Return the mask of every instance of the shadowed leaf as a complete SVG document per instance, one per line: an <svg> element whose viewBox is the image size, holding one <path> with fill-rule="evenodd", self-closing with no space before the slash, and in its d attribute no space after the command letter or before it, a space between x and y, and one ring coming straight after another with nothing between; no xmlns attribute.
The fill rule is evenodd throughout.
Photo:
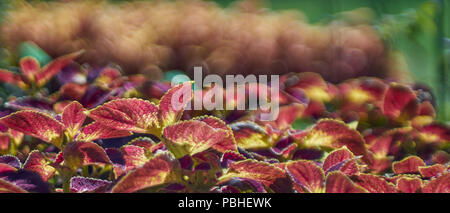
<svg viewBox="0 0 450 213"><path fill-rule="evenodd" d="M298 192L324 192L324 178L325 178L323 170L319 166L315 165L312 161L292 161L286 164L286 170L289 175L295 184L296 183L301 187L296 187Z"/></svg>
<svg viewBox="0 0 450 213"><path fill-rule="evenodd" d="M25 163L24 164L24 169L35 172L35 173L39 174L44 181L48 181L54 175L55 171L56 171L54 167L50 166L49 163L44 157L38 150L33 150L29 155Z"/></svg>
<svg viewBox="0 0 450 213"><path fill-rule="evenodd" d="M176 179L174 174L177 170L178 165L174 159L165 154L162 154L151 159L141 167L129 173L120 180L112 189L112 193L128 193L135 192L142 189L163 184L168 183Z"/></svg>
<svg viewBox="0 0 450 213"><path fill-rule="evenodd" d="M106 192L106 188L113 182L98 179L81 177L72 177L70 181L70 189L72 192L79 193L93 192L96 193L102 193Z"/></svg>
<svg viewBox="0 0 450 213"><path fill-rule="evenodd" d="M326 182L326 193L366 193L367 191L363 188L357 185L350 180L346 175L341 172L335 171L336 172L331 172L327 175Z"/></svg>
<svg viewBox="0 0 450 213"><path fill-rule="evenodd" d="M111 161L104 150L96 144L91 142L69 142L65 147L64 152L63 150L64 163L71 168L75 169L80 167L84 165L95 164L103 165L108 164L112 164Z"/></svg>

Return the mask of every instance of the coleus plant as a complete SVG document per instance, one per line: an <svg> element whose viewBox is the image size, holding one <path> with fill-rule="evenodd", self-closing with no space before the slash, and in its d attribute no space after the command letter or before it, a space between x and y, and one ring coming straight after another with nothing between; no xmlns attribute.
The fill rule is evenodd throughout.
<svg viewBox="0 0 450 213"><path fill-rule="evenodd" d="M21 88L31 94L35 94L51 79L63 68L69 64L73 62L73 60L84 52L81 50L55 59L42 67L37 59L31 56L24 57L19 61L20 69L20 73L16 73L12 71L0 69L0 81L4 83L8 83L13 84Z"/></svg>
<svg viewBox="0 0 450 213"><path fill-rule="evenodd" d="M260 117L261 111L239 112L208 111L207 115L197 111L185 111L183 106L187 105L194 95L203 95L202 90L192 91L192 82L185 82L169 89L153 82L150 87L151 94L139 95L153 99L125 98L127 93L117 93L113 99L111 93L104 99L96 104L81 101L85 88L70 91L70 87L120 88L130 82L136 85L144 83L141 78L122 77L116 69L106 68L87 85L62 86L53 97L72 96L60 103L53 101L46 111L33 109L3 111L0 120L0 148L6 155L0 156L0 192L114 192L232 192L308 192L348 193L438 192L449 193L450 187L449 126L435 122L434 106L423 92L414 90L409 86L386 82L373 78L354 79L337 85L326 83L318 74L304 73L283 76L280 100L280 112L276 121L262 121ZM173 106L171 100L177 92L182 92L182 107ZM141 90L136 93L149 92L148 87ZM227 103L236 103L236 96ZM105 146L106 141L116 146Z"/></svg>

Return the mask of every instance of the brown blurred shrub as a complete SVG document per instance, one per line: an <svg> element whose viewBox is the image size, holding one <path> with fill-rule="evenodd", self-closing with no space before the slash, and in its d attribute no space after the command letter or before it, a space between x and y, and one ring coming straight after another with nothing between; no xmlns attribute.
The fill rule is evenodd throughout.
<svg viewBox="0 0 450 213"><path fill-rule="evenodd" d="M207 73L228 74L279 74L310 71L320 73L327 81L336 82L359 76L375 76L383 78L406 78L404 66L397 66L398 55L389 49L370 26L364 23L350 24L340 21L334 21L328 24L309 24L299 12L289 11L275 12L263 9L258 5L246 2L224 9L210 2L198 1L158 1L112 4L95 1L68 1L70 2L22 4L10 12L1 28L2 39L9 49L14 50L23 41L33 41L54 57L85 48L88 52L79 60L97 66L103 66L111 62L119 64L126 73L144 73L153 78L161 77L161 70L180 69L190 74L193 66L203 66Z"/></svg>

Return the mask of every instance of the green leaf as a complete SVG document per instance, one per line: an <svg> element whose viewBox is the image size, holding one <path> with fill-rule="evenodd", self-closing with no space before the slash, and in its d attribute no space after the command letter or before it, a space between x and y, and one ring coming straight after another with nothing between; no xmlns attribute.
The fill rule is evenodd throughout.
<svg viewBox="0 0 450 213"><path fill-rule="evenodd" d="M292 126L293 128L298 130L302 130L307 128L315 123L313 119L305 118L300 118L296 120L292 123Z"/></svg>

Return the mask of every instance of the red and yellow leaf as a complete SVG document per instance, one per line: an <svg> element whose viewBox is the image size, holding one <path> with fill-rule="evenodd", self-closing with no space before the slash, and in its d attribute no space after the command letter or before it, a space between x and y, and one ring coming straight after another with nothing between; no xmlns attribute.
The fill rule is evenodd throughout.
<svg viewBox="0 0 450 213"><path fill-rule="evenodd" d="M319 193L325 191L324 184L325 175L322 169L311 161L306 161L303 160L299 161L291 161L286 164L286 170L293 182L298 185L295 189L299 192L312 192Z"/></svg>
<svg viewBox="0 0 450 213"><path fill-rule="evenodd" d="M124 130L131 131L139 133L156 133L156 130L160 129L158 118L158 107L154 104L148 101L140 99L133 98L129 99L119 99L108 102L101 106L95 108L90 111L88 116L90 117L100 124L116 129L120 130Z"/></svg>
<svg viewBox="0 0 450 213"><path fill-rule="evenodd" d="M177 159L186 155L193 155L200 152L204 151L210 148L224 139L228 137L229 133L222 129L217 129L210 126L206 123L201 121L193 120L181 122L165 127L163 131L163 135L165 139L165 144L168 149L174 154Z"/></svg>
<svg viewBox="0 0 450 213"><path fill-rule="evenodd" d="M354 176L352 179L356 184L367 190L372 193L396 193L397 191L394 185L388 182L382 178L378 176L369 174L359 174L361 175Z"/></svg>
<svg viewBox="0 0 450 213"><path fill-rule="evenodd" d="M64 164L70 168L75 169L79 168L84 165L95 164L101 165L112 164L112 163L105 151L98 145L94 143L90 142L69 142L65 147L63 153L64 160Z"/></svg>
<svg viewBox="0 0 450 213"><path fill-rule="evenodd" d="M287 177L284 171L274 166L267 163L249 159L245 160L236 162L229 165L229 170L222 176L220 178L219 184L227 181L233 178L240 178L249 179L261 182L263 184L267 187L275 190L276 186L274 186L278 181Z"/></svg>
<svg viewBox="0 0 450 213"><path fill-rule="evenodd" d="M394 119L410 119L417 114L419 109L418 102L417 98L414 92L408 87L398 84L390 84L390 86L386 92L384 100L383 109L383 113L387 116Z"/></svg>
<svg viewBox="0 0 450 213"><path fill-rule="evenodd" d="M61 146L62 138L61 136L64 129L63 124L59 122L55 119L50 116L40 112L27 110L23 110L9 115L0 119L0 123L7 127L18 131L28 135L42 139L44 141L52 143L57 146Z"/></svg>
<svg viewBox="0 0 450 213"><path fill-rule="evenodd" d="M395 174L401 174L414 173L418 173L419 171L419 167L421 166L425 166L425 165L424 161L420 158L416 156L409 156L400 161L396 162L395 161L392 165L392 168Z"/></svg>
<svg viewBox="0 0 450 213"><path fill-rule="evenodd" d="M249 121L242 121L244 122L239 122L231 124L230 126L233 131L233 134L237 144L240 147L246 149L269 148L272 144L271 139L268 134L266 130L257 124Z"/></svg>
<svg viewBox="0 0 450 213"><path fill-rule="evenodd" d="M426 183L422 190L423 193L450 193L450 173L445 173L445 174L433 179Z"/></svg>
<svg viewBox="0 0 450 213"><path fill-rule="evenodd" d="M368 191L361 187L356 184L344 174L343 173L338 171L334 171L329 173L326 178L326 184L325 182L326 189L326 193L367 193Z"/></svg>
<svg viewBox="0 0 450 213"><path fill-rule="evenodd" d="M45 66L44 66L40 72L35 75L36 83L37 81L38 86L42 86L46 84L49 80L64 68L64 67L73 62L73 60L83 53L85 51L81 50L80 51L69 54L55 59Z"/></svg>
<svg viewBox="0 0 450 213"><path fill-rule="evenodd" d="M23 167L24 169L29 170L35 172L41 176L44 181L48 181L54 174L56 170L55 168L49 165L50 162L45 159L43 155L37 150L33 150L29 155Z"/></svg>
<svg viewBox="0 0 450 213"><path fill-rule="evenodd" d="M79 102L75 101L65 107L62 114L61 119L70 138L73 138L83 124L86 118L86 116L84 112L85 110Z"/></svg>
<svg viewBox="0 0 450 213"><path fill-rule="evenodd" d="M33 81L34 81L35 75L39 73L41 70L39 62L34 58L32 57L25 57L21 59L19 63L20 63L20 67L23 74L28 80Z"/></svg>
<svg viewBox="0 0 450 213"><path fill-rule="evenodd" d="M422 184L422 180L418 178L412 177L402 177L397 180L397 188L400 192L407 193L414 193L418 192L421 188Z"/></svg>
<svg viewBox="0 0 450 213"><path fill-rule="evenodd" d="M434 177L442 173L446 170L446 167L440 164L434 164L436 165L428 166L419 166L418 169L423 178L429 178Z"/></svg>
<svg viewBox="0 0 450 213"><path fill-rule="evenodd" d="M173 124L178 121L179 121L182 115L187 104L190 103L193 96L192 90L192 86L193 82L188 82L181 84L177 85L167 91L162 97L159 103L159 116L162 127L164 127ZM175 100L178 96L179 100Z"/></svg>
<svg viewBox="0 0 450 213"><path fill-rule="evenodd" d="M105 126L97 122L94 122L84 127L76 138L77 140L84 141L91 141L99 139L105 139L112 138L123 137L131 135L131 132L124 130L119 130L112 128L108 126Z"/></svg>
<svg viewBox="0 0 450 213"><path fill-rule="evenodd" d="M355 158L355 157L352 152L351 152L346 148L341 148L336 150L335 150L328 155L325 159L322 166L323 170L326 174L330 171L332 171L340 169L343 165L345 163Z"/></svg>
<svg viewBox="0 0 450 213"><path fill-rule="evenodd" d="M204 116L200 117L194 118L194 120L199 120L206 123L210 126L216 129L221 129L227 132L228 132L228 136L212 146L212 148L218 151L223 153L227 151L237 151L237 147L236 142L234 138L232 129L223 121L215 117L209 116Z"/></svg>
<svg viewBox="0 0 450 213"><path fill-rule="evenodd" d="M133 192L150 187L172 182L178 179L177 171L179 166L176 161L169 156L165 154L161 154L151 159L141 167L129 173L120 180L112 189L112 193L129 193Z"/></svg>
<svg viewBox="0 0 450 213"><path fill-rule="evenodd" d="M350 151L356 155L362 155L364 160L367 154L367 149L365 145L365 141L358 131L354 130L349 127L344 123L336 120L326 119L322 119L316 124L310 132L307 137L303 138L303 146L308 147L336 148L340 148L346 146Z"/></svg>

